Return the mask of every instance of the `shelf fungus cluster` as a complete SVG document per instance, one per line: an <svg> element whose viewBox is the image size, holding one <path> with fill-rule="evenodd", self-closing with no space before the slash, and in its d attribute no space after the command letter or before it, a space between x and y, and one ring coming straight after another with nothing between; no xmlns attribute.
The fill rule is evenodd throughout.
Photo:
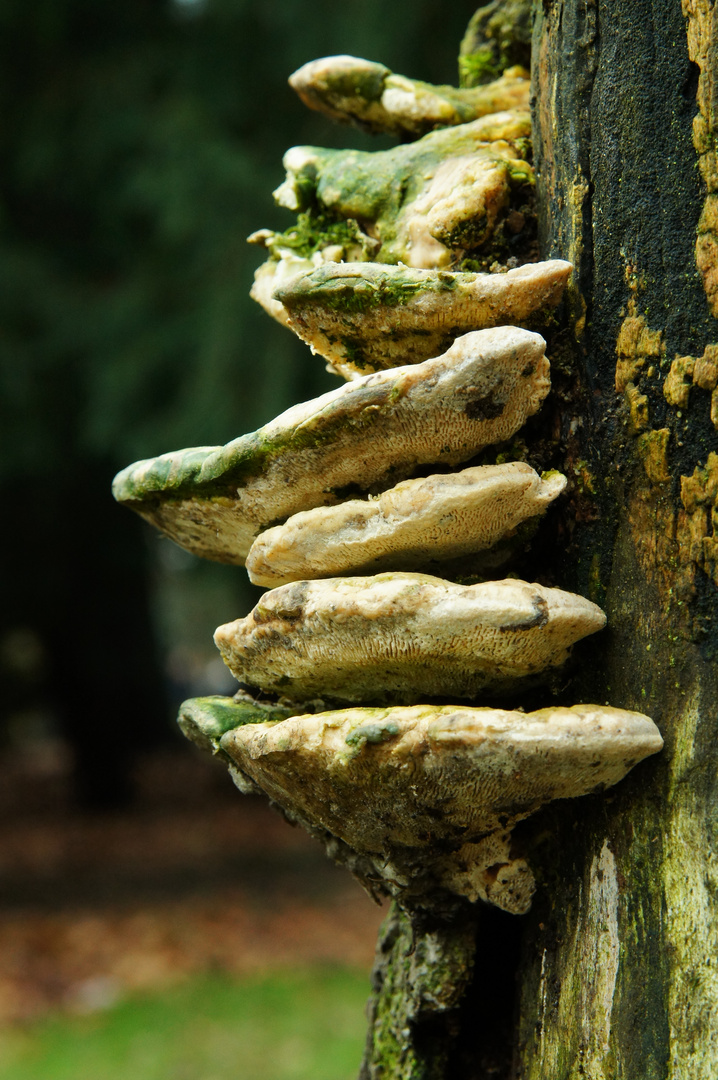
<svg viewBox="0 0 718 1080"><path fill-rule="evenodd" d="M420 902L439 887L472 900L483 899L513 913L526 911L535 885L527 861L512 849L512 827L553 799L571 797L613 785L641 758L660 749L661 741L653 722L641 714L592 705L547 708L532 713L466 705L422 705L326 710L276 719L265 705L246 703L241 697L236 703L216 698L194 699L183 706L179 721L186 734L205 747L211 746L226 758L241 790L266 792L291 818L324 841L335 858L347 864L372 892Z"/></svg>
<svg viewBox="0 0 718 1080"><path fill-rule="evenodd" d="M493 84L466 90L420 84L367 61L341 55L307 64L289 80L306 104L333 118L415 140L378 153L296 147L285 156L287 178L274 197L297 214L296 225L280 235L264 229L249 238L268 250L252 294L275 317L290 327L346 381L335 390L289 409L269 424L224 446L186 449L132 465L115 478L114 495L188 550L205 557L246 567L252 581L269 589L247 617L219 628L214 641L243 689L233 698L198 698L183 704L179 722L186 736L225 759L240 790L266 792L290 819L305 826L374 893L426 908L448 895L491 902L510 912L526 912L535 886L531 870L512 840L512 827L552 799L580 796L612 785L663 743L651 719L636 713L598 705L554 706L527 713L515 705L516 695L555 679L577 641L603 628L605 616L595 604L573 593L499 575L567 485L564 475L507 458L505 446L540 408L550 389L550 366L539 330L560 300L571 266L560 260L537 262L530 213L528 81L523 69L510 69Z"/></svg>

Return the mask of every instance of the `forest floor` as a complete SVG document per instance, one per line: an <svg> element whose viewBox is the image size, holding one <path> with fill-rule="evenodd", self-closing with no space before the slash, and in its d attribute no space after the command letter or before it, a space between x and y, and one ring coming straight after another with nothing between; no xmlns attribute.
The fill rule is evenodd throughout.
<svg viewBox="0 0 718 1080"><path fill-rule="evenodd" d="M137 799L130 810L94 816L72 809L66 762L50 748L46 753L0 760L3 782L0 799L0 1025L36 1020L59 1010L83 1014L107 1009L134 993L178 985L189 976L214 973L244 976L316 964L362 967L369 977L378 926L385 911L374 905L348 873L331 865L317 844L298 829L290 827L263 799L240 796L219 764L181 748L146 759L137 771Z"/></svg>

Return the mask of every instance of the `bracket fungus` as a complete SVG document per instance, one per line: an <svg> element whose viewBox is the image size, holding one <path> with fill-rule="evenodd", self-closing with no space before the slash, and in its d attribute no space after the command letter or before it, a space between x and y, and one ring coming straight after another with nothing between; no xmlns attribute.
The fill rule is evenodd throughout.
<svg viewBox="0 0 718 1080"><path fill-rule="evenodd" d="M223 447L194 448L136 463L117 475L113 487L115 498L131 507L181 545L200 556L242 564L257 533L303 509L339 502L342 489L377 491L412 473L420 464L456 464L469 459L486 446L510 438L540 406L549 389L549 366L541 336L512 326L473 332L458 339L443 356L417 365L395 368L365 376L311 401L294 406L266 426Z"/></svg>
<svg viewBox="0 0 718 1080"><path fill-rule="evenodd" d="M473 901L482 898L514 914L527 911L535 885L527 861L512 849L513 826L553 799L570 798L605 789L618 782L638 761L662 748L661 738L652 720L638 713L591 705L549 708L530 713L487 708L418 705L413 707L359 708L300 715L276 721L239 724L215 735L216 748L232 761L234 779L243 790L262 790L293 819L326 841L335 856L337 840L343 845L342 858L373 894L388 893L413 904L430 905L435 892L445 890ZM201 711L202 702L189 704L195 715Z"/></svg>
<svg viewBox="0 0 718 1080"><path fill-rule="evenodd" d="M513 697L520 688L540 686L563 666L574 643L605 625L602 609L581 596L512 578L466 586L414 571L484 552L493 570L504 556L500 546L521 533L563 489L566 479L555 470L541 478L523 461L447 471L514 435L540 407L551 387L543 337L511 323L535 322L559 302L571 265L558 259L539 264L531 226L530 123L526 72L514 70L488 85L462 91L410 81L377 64L345 56L314 61L296 72L291 82L307 105L337 119L420 139L378 153L299 146L285 154L286 181L274 192L277 203L298 213L296 224L281 234L262 229L250 237L270 255L256 275L252 295L349 380L336 390L288 409L269 424L222 447L196 447L134 464L116 477L114 495L192 553L248 567L254 581L275 586L245 619L218 628L216 641L231 671L254 692L186 701L179 715L186 736L225 759L240 790L266 792L290 819L305 826L376 895L389 894L428 910L440 894L488 901L516 914L527 910L534 887L532 871L512 840L512 827L551 799L573 797L610 786L663 743L653 721L639 714L589 704L527 713L477 705L481 696ZM477 274L481 266L507 273Z"/></svg>
<svg viewBox="0 0 718 1080"><path fill-rule="evenodd" d="M298 224L281 235L262 229L250 235L250 241L267 247L270 257L257 271L251 295L274 317L284 322L284 312L271 295L295 273L306 272L327 261L368 260L425 268L449 268L489 239L498 221L509 215L513 196L521 200L534 183L533 169L525 159L525 144L531 128L528 113L507 112L431 132L418 141L379 152L335 150L312 146L294 146L284 156L286 179L274 193L276 203L299 213ZM519 235L523 226L523 215L515 215Z"/></svg>
<svg viewBox="0 0 718 1080"><path fill-rule="evenodd" d="M401 364L421 362L446 350L458 336L473 330L501 325L522 325L539 311L544 314L557 306L563 294L572 264L562 260L552 260L516 267L503 274L469 273L419 269L368 262L328 263L309 273L295 275L274 290L273 299L282 305L288 325L317 353L328 360L333 369L348 378Z"/></svg>
<svg viewBox="0 0 718 1080"><path fill-rule="evenodd" d="M425 574L396 572L367 577L352 577L295 582L267 592L247 617L219 627L214 637L227 666L241 683L300 701L317 696L345 702L417 702L424 698L474 698L481 693L513 693L565 662L573 643L605 626L605 614L582 596L513 579L461 586Z"/></svg>
<svg viewBox="0 0 718 1080"><path fill-rule="evenodd" d="M420 140L383 151L335 150L312 146L294 146L284 155L285 181L273 192L276 203L292 211L304 211L315 205L342 218L364 222L382 245L377 252L377 261L419 266L427 265L411 247L418 228L417 216L431 214L425 226L437 240L446 239L446 246L473 247L489 234L495 217L507 201L511 184L533 184L533 170L522 154L519 131L524 132L526 123L507 113L504 127L481 120L432 132Z"/></svg>
<svg viewBox="0 0 718 1080"><path fill-rule="evenodd" d="M464 89L448 86L437 86L395 74L382 64L347 55L337 55L314 60L304 65L290 76L289 82L304 104L336 121L350 123L373 133L386 133L415 138L435 128L464 123L486 115L516 108L528 109L530 84L528 71L518 65L510 68L494 81L479 87Z"/></svg>
<svg viewBox="0 0 718 1080"><path fill-rule="evenodd" d="M545 512L549 504L565 489L566 478L556 471L543 478L522 461L490 466L479 466L456 472L405 481L373 498L349 500L335 506L305 511L292 516L286 523L259 534L248 554L246 566L251 582L270 587L294 581L348 574L367 574L381 571L426 568L430 564L483 551L512 535L523 521Z"/></svg>
<svg viewBox="0 0 718 1080"><path fill-rule="evenodd" d="M419 268L455 268L491 238L498 221L506 222L514 248L530 250L533 235L520 208L534 182L533 169L525 159L530 132L530 114L526 108L495 112L461 124L432 131L417 141L380 152L333 150L309 146L294 146L285 155L286 180L273 194L279 205L298 212L297 224L280 234L264 228L253 233L248 241L265 247L270 257L256 271L251 295L274 319L287 324L287 311L273 294L298 275L309 273L328 262L376 261ZM512 80L521 84L525 95L528 84L525 78ZM351 58L354 65L368 63ZM481 322L466 328L478 329Z"/></svg>

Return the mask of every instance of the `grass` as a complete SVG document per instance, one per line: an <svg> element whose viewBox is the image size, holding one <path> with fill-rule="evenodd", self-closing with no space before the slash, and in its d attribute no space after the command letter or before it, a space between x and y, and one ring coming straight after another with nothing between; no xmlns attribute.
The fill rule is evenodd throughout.
<svg viewBox="0 0 718 1080"><path fill-rule="evenodd" d="M235 981L220 975L197 978L161 993L134 996L106 1011L86 1016L58 1016L21 1029L0 1031L0 1079L5 1080L352 1080L359 1068L365 1029L363 1009L368 993L368 975L344 969L307 969Z"/></svg>

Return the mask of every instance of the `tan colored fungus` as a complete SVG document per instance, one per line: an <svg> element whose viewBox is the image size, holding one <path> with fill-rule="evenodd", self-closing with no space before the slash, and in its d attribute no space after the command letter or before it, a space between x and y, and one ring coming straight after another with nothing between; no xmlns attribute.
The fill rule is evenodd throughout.
<svg viewBox="0 0 718 1080"><path fill-rule="evenodd" d="M256 584L271 587L293 581L345 574L425 568L434 561L455 558L489 548L514 532L525 519L544 513L550 502L565 488L566 478L556 471L543 479L523 461L492 466L479 466L458 472L408 480L370 500L349 500L335 507L319 508L294 515L285 523L259 535L248 554L246 565L251 580Z"/></svg>
<svg viewBox="0 0 718 1080"><path fill-rule="evenodd" d="M520 67L509 68L499 79L486 85L468 89L433 85L394 74L384 65L348 55L337 55L314 60L301 67L288 80L308 108L319 111L333 120L353 123L367 131L417 137L436 127L460 124L488 114L519 107L528 108L530 85L528 72Z"/></svg>
<svg viewBox="0 0 718 1080"><path fill-rule="evenodd" d="M463 556L523 538L522 523L540 514L566 483L558 472L540 477L522 462L404 480L429 466L456 466L492 444L507 440L539 409L549 389L549 366L541 336L503 323L524 321L558 301L571 266L556 260L492 276L448 272L467 258L484 257L497 226L513 236L514 251L531 250L524 203L532 183L527 72L514 68L490 85L462 91L415 82L369 62L343 55L306 64L290 80L308 106L365 128L423 137L377 154L296 146L285 155L287 177L274 198L300 216L283 234L261 229L249 238L269 252L251 293L274 317L292 327L352 382L286 411L269 424L222 447L191 448L133 464L115 477L114 496L199 556L241 564L247 555L251 578L264 584L291 581L265 594L247 618L219 628L214 639L234 675L257 692L183 702L178 723L189 739L225 759L240 791L265 793L360 879L374 896L392 894L411 907L446 907L446 891L518 913L527 911L536 884L512 837L513 827L552 799L578 796L613 785L663 741L650 718L593 704L533 712L411 702L513 693L547 679L565 662L575 641L604 627L604 612L581 596L513 579L466 586L396 568ZM385 567L393 571L371 577L309 577ZM695 364L694 382L715 387L712 368ZM328 703L372 702L372 707L326 711Z"/></svg>
<svg viewBox="0 0 718 1080"><path fill-rule="evenodd" d="M549 389L549 365L544 353L545 341L537 334L508 326L471 333L457 340L444 356L416 365L388 370L360 378L316 399L292 407L264 427L225 446L187 449L131 465L115 477L113 495L190 551L207 558L242 564L257 533L301 510L340 502L350 485L357 491L379 491L410 475L421 464L440 462L453 465L469 459L485 446L508 439L537 411Z"/></svg>
<svg viewBox="0 0 718 1080"><path fill-rule="evenodd" d="M572 265L560 259L520 266L503 274L456 273L366 262L328 263L310 273L295 275L275 290L274 299L280 303L292 329L339 372L348 378L373 370L422 361L445 350L460 335L471 330L500 325L521 324L539 310L552 309L560 302Z"/></svg>
<svg viewBox="0 0 718 1080"><path fill-rule="evenodd" d="M288 314L283 304L274 297L275 292L293 281L299 276L310 273L323 263L323 258L315 259L305 258L290 251L284 253L280 253L270 258L258 267L255 273L250 295L270 316L283 325L290 327ZM260 230L247 238L250 243L263 244L265 230ZM344 251L335 253L342 259Z"/></svg>
<svg viewBox="0 0 718 1080"><path fill-rule="evenodd" d="M513 692L564 663L574 642L604 627L606 617L599 607L578 595L513 579L463 586L419 573L387 573L371 577L352 577L296 582L266 592L249 616L218 628L214 639L226 663L239 682L297 700L315 697L348 702L416 702L426 697L475 697L480 693Z"/></svg>
<svg viewBox="0 0 718 1080"><path fill-rule="evenodd" d="M431 132L417 142L374 153L307 146L292 147L285 155L286 181L273 193L278 204L301 213L296 224L280 234L264 228L253 233L248 241L265 247L270 257L256 272L251 294L274 319L286 324L286 313L273 294L299 273L308 273L328 262L377 261L423 268L447 267L460 261L465 253L485 243L502 215L508 212L511 192L533 184L533 169L524 159L530 132L530 116L527 110L495 113L456 127ZM524 222L523 214L517 213L511 231L520 233Z"/></svg>
<svg viewBox="0 0 718 1080"><path fill-rule="evenodd" d="M256 270L250 296L262 306L267 313L284 325L289 325L287 314L282 304L274 298L274 292L301 274L310 273L328 262L353 262L371 260L381 246L381 242L363 232L355 220L342 222L342 227L329 227L323 230L320 223L312 220L310 228L311 243L298 226L291 227L282 234L268 229L257 230L247 238L248 242L265 248L270 257Z"/></svg>
<svg viewBox="0 0 718 1080"><path fill-rule="evenodd" d="M523 184L533 182L533 172L509 144L492 143L489 147L464 156L451 158L439 165L423 191L401 211L397 218L397 233L408 265L420 268L447 266L451 263L454 249L471 250L484 244L492 234L501 214L508 209L512 179L511 159L516 163L513 172Z"/></svg>
<svg viewBox="0 0 718 1080"><path fill-rule="evenodd" d="M366 884L398 896L420 898L440 886L473 900L481 898L517 914L528 910L535 884L527 863L511 849L512 827L553 799L576 797L614 785L641 759L660 750L663 741L654 723L642 714L593 705L550 708L527 714L499 709L420 705L387 709L355 709L294 717L271 724L249 724L223 734L219 745L235 764L240 782L248 778L297 819L327 832L367 858L375 875Z"/></svg>

